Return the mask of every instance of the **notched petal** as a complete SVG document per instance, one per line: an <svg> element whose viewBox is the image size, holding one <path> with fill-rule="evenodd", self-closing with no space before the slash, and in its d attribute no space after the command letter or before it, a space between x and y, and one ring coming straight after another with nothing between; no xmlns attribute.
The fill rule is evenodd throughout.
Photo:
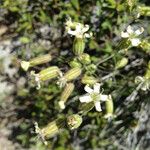
<svg viewBox="0 0 150 150"><path fill-rule="evenodd" d="M86 102L84 103L88 103L92 101L92 99L90 95L86 95L79 97L80 102L82 103Z"/></svg>
<svg viewBox="0 0 150 150"><path fill-rule="evenodd" d="M96 102L95 103L95 107L98 112L101 112L102 111L100 102L98 101Z"/></svg>
<svg viewBox="0 0 150 150"><path fill-rule="evenodd" d="M96 93L100 93L100 85L101 84L97 83L95 84L94 85L94 92Z"/></svg>
<svg viewBox="0 0 150 150"><path fill-rule="evenodd" d="M130 39L132 46L138 46L141 42L139 38L132 38L134 39Z"/></svg>
<svg viewBox="0 0 150 150"><path fill-rule="evenodd" d="M84 88L85 91L90 94L93 93L93 89L91 89L87 84Z"/></svg>
<svg viewBox="0 0 150 150"><path fill-rule="evenodd" d="M129 37L129 33L127 32L121 32L121 37L124 38L128 38Z"/></svg>

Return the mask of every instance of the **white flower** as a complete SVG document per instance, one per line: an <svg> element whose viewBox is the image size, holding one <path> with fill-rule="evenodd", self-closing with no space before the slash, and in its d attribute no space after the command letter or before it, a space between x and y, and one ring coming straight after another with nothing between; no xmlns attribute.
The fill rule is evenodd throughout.
<svg viewBox="0 0 150 150"><path fill-rule="evenodd" d="M129 25L127 28L126 32L121 32L121 37L124 38L128 38L130 41L133 47L134 46L138 46L141 42L139 38L137 38L139 35L143 33L144 29L145 28L141 27L140 28L136 30L132 29L134 28Z"/></svg>
<svg viewBox="0 0 150 150"><path fill-rule="evenodd" d="M93 88L92 90L87 84L84 89L84 90L88 93L80 97L79 98L80 102L83 103L85 102L86 103L92 102L93 100L96 110L100 112L101 110L102 112L101 105L101 101L107 101L109 99L109 95L105 95L101 93L103 92L100 92L100 84L98 83L96 83Z"/></svg>
<svg viewBox="0 0 150 150"><path fill-rule="evenodd" d="M69 34L70 34L77 37L78 38L90 38L92 35L92 33L86 33L89 29L89 25L84 25L80 23L76 22L72 22L70 17L69 19L68 17L68 20L66 22L66 30L68 33Z"/></svg>

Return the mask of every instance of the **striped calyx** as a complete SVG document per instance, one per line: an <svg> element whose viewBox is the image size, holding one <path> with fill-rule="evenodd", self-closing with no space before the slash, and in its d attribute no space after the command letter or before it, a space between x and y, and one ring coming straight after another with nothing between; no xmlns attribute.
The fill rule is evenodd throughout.
<svg viewBox="0 0 150 150"><path fill-rule="evenodd" d="M106 110L105 118L109 118L108 119L113 117L114 116L113 112L114 114L114 107L113 100L111 96L112 95L109 95L109 99L105 102Z"/></svg>
<svg viewBox="0 0 150 150"><path fill-rule="evenodd" d="M31 67L42 64L46 63L52 60L52 56L49 54L45 54L47 55L44 55L34 58L29 61Z"/></svg>
<svg viewBox="0 0 150 150"><path fill-rule="evenodd" d="M97 79L93 76L84 75L81 80L82 83L84 84L93 85L98 82L98 79Z"/></svg>
<svg viewBox="0 0 150 150"><path fill-rule="evenodd" d="M37 57L34 58L29 61L21 61L21 66L24 71L26 71L31 67L42 64L46 63L52 60L52 58L50 54L45 54L47 55L44 55Z"/></svg>
<svg viewBox="0 0 150 150"><path fill-rule="evenodd" d="M66 85L61 95L59 103L60 108L63 109L65 108L65 104L69 97L72 93L74 89L74 84L73 83L70 83L66 84Z"/></svg>
<svg viewBox="0 0 150 150"><path fill-rule="evenodd" d="M75 38L73 44L73 53L76 55L80 55L84 52L85 46L85 42L84 38Z"/></svg>
<svg viewBox="0 0 150 150"><path fill-rule="evenodd" d="M81 68L82 66L82 65L77 58L74 58L73 60L69 62L70 67L73 68Z"/></svg>
<svg viewBox="0 0 150 150"><path fill-rule="evenodd" d="M85 65L92 63L91 62L90 55L86 53L84 53L80 55L79 58L80 62Z"/></svg>
<svg viewBox="0 0 150 150"><path fill-rule="evenodd" d="M41 87L41 83L40 85L41 81L44 81L58 77L58 76L60 73L60 71L58 67L56 66L51 66L53 67L49 67L41 71L37 74L35 74L35 71L31 71L31 76L33 76L35 80L35 81L37 84L37 89L40 89Z"/></svg>
<svg viewBox="0 0 150 150"><path fill-rule="evenodd" d="M42 81L44 81L55 78L58 76L60 71L58 67L56 66L51 66L53 67L49 67L43 70L38 73L39 75L39 79Z"/></svg>
<svg viewBox="0 0 150 150"><path fill-rule="evenodd" d="M68 71L64 74L64 78L68 81L74 80L75 79L79 77L82 71L82 69L80 68L75 67L77 68L73 68Z"/></svg>
<svg viewBox="0 0 150 150"><path fill-rule="evenodd" d="M57 84L58 84L60 88L64 87L67 83L68 82L73 80L77 78L78 78L78 77L81 73L82 69L81 71L81 68L76 68L78 67L74 68L73 68L67 71L64 75L62 73L58 74L60 75L59 81L58 79Z"/></svg>
<svg viewBox="0 0 150 150"><path fill-rule="evenodd" d="M128 58L124 57L116 63L116 67L114 68L118 69L122 68L126 66L128 62Z"/></svg>
<svg viewBox="0 0 150 150"><path fill-rule="evenodd" d="M57 119L51 122L41 129L38 127L38 123L36 121L35 126L35 133L38 134L38 137L41 138L42 142L46 145L48 144L46 140L48 138L52 137L58 133L59 133L62 128L64 128L65 124L65 120L60 118L61 119Z"/></svg>

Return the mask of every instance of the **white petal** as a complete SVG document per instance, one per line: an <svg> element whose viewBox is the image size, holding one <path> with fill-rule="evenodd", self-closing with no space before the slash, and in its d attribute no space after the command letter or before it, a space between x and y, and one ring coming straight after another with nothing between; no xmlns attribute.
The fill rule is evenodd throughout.
<svg viewBox="0 0 150 150"><path fill-rule="evenodd" d="M92 101L92 97L91 99L90 95L85 95L80 97L79 98L80 102L82 103L86 102L84 103L88 103Z"/></svg>
<svg viewBox="0 0 150 150"><path fill-rule="evenodd" d="M76 31L78 32L82 32L81 31L83 27L83 25L79 23L77 23L76 27Z"/></svg>
<svg viewBox="0 0 150 150"><path fill-rule="evenodd" d="M143 27L139 28L139 29L135 31L135 33L137 36L143 33L144 32L144 28Z"/></svg>
<svg viewBox="0 0 150 150"><path fill-rule="evenodd" d="M87 84L84 88L85 91L90 94L93 93L93 89L91 89Z"/></svg>
<svg viewBox="0 0 150 150"><path fill-rule="evenodd" d="M95 107L98 112L101 112L102 111L100 102L98 101L96 102L95 103Z"/></svg>
<svg viewBox="0 0 150 150"><path fill-rule="evenodd" d="M101 84L97 83L95 84L94 85L94 92L96 93L100 93L100 85Z"/></svg>
<svg viewBox="0 0 150 150"><path fill-rule="evenodd" d="M67 31L69 35L70 34L76 36L77 34L76 30L74 31L73 31L70 29Z"/></svg>
<svg viewBox="0 0 150 150"><path fill-rule="evenodd" d="M89 25L85 25L82 29L83 34L84 33L88 31L89 29Z"/></svg>
<svg viewBox="0 0 150 150"><path fill-rule="evenodd" d="M128 38L129 36L128 32L121 32L121 37L124 38Z"/></svg>
<svg viewBox="0 0 150 150"><path fill-rule="evenodd" d="M58 103L60 108L63 109L65 109L65 106L64 101L59 101Z"/></svg>
<svg viewBox="0 0 150 150"><path fill-rule="evenodd" d="M127 31L129 34L133 34L134 32L134 31L130 25L127 27Z"/></svg>
<svg viewBox="0 0 150 150"><path fill-rule="evenodd" d="M106 101L110 98L109 97L108 95L102 95L101 93L100 98L100 100L102 101Z"/></svg>
<svg viewBox="0 0 150 150"><path fill-rule="evenodd" d="M85 33L84 36L85 38L89 38L93 35L86 33Z"/></svg>
<svg viewBox="0 0 150 150"><path fill-rule="evenodd" d="M137 46L141 43L140 39L136 38L132 38L134 39L130 39L132 46Z"/></svg>
<svg viewBox="0 0 150 150"><path fill-rule="evenodd" d="M108 100L112 100L112 96L110 95L108 95Z"/></svg>

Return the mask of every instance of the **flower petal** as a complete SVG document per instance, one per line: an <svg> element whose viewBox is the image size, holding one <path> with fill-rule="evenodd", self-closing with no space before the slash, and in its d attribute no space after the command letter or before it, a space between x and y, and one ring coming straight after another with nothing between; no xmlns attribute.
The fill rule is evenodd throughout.
<svg viewBox="0 0 150 150"><path fill-rule="evenodd" d="M92 99L90 95L86 95L79 97L80 102L82 103L86 102L84 103L88 103L92 101Z"/></svg>
<svg viewBox="0 0 150 150"><path fill-rule="evenodd" d="M102 111L100 102L98 101L96 102L95 103L95 107L98 112L101 112Z"/></svg>
<svg viewBox="0 0 150 150"><path fill-rule="evenodd" d="M99 83L95 83L94 86L94 92L96 93L100 93L100 84Z"/></svg>
<svg viewBox="0 0 150 150"><path fill-rule="evenodd" d="M93 93L93 89L91 89L87 84L84 88L85 91L90 94Z"/></svg>
<svg viewBox="0 0 150 150"><path fill-rule="evenodd" d="M144 32L144 28L143 27L139 28L139 29L135 31L135 33L137 36L143 33Z"/></svg>
<svg viewBox="0 0 150 150"><path fill-rule="evenodd" d="M67 29L69 30L67 31L69 35L70 34L76 36L77 34L76 30L74 31L71 30L71 29Z"/></svg>
<svg viewBox="0 0 150 150"><path fill-rule="evenodd" d="M85 25L82 29L82 33L84 33L88 31L89 29L89 25Z"/></svg>
<svg viewBox="0 0 150 150"><path fill-rule="evenodd" d="M59 101L58 103L60 108L63 109L65 109L65 106L64 101Z"/></svg>
<svg viewBox="0 0 150 150"><path fill-rule="evenodd" d="M124 38L128 38L129 37L129 33L127 32L121 32L121 37Z"/></svg>
<svg viewBox="0 0 150 150"><path fill-rule="evenodd" d="M138 46L141 42L139 38L132 38L134 39L130 39L132 46Z"/></svg>
<svg viewBox="0 0 150 150"><path fill-rule="evenodd" d="M92 37L92 33L85 33L84 36L85 38L89 38Z"/></svg>
<svg viewBox="0 0 150 150"><path fill-rule="evenodd" d="M101 93L100 98L100 100L102 101L106 101L110 98L109 97L108 95L102 95Z"/></svg>
<svg viewBox="0 0 150 150"><path fill-rule="evenodd" d="M127 27L127 31L129 34L133 34L134 32L134 31L130 25Z"/></svg>

